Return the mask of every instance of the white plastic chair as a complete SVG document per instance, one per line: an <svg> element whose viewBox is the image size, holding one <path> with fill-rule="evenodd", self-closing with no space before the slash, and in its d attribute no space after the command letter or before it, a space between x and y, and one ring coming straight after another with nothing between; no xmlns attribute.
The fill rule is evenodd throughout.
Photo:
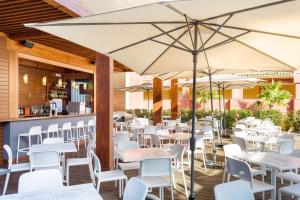
<svg viewBox="0 0 300 200"><path fill-rule="evenodd" d="M67 122L63 123L61 131L62 135L62 137L66 139L66 141L70 142L73 141L72 127L72 123L70 122Z"/></svg>
<svg viewBox="0 0 300 200"><path fill-rule="evenodd" d="M280 142L279 144L279 148L278 152L281 154L285 155L289 155L293 152L295 141L296 140L290 140L288 141Z"/></svg>
<svg viewBox="0 0 300 200"><path fill-rule="evenodd" d="M51 169L47 170L43 170L25 173L21 175L19 179L18 192L19 193L37 192L42 191L49 191L49 189L53 190L58 189L63 187L62 175L61 174L59 170Z"/></svg>
<svg viewBox="0 0 300 200"><path fill-rule="evenodd" d="M99 159L96 154L92 151L91 152L91 164L90 164L93 170L92 170L94 177L94 179L97 178L97 182L96 186L98 193L100 190L100 183L105 182L115 181L119 181L119 197L121 198L123 192L124 180L127 184L127 176L121 170L101 171L101 164Z"/></svg>
<svg viewBox="0 0 300 200"><path fill-rule="evenodd" d="M138 162L132 162L120 163L118 162L118 158L116 158L117 160L117 165L122 171L131 170L139 169L140 167L140 163ZM135 141L129 141L125 142L119 142L117 145L117 151L119 150L123 150L138 149L139 147L137 142Z"/></svg>
<svg viewBox="0 0 300 200"><path fill-rule="evenodd" d="M30 128L28 133L22 133L18 135L17 148L17 156L16 160L17 164L19 160L19 153L28 153L32 145L32 136L36 136L37 140L37 144L42 143L42 127L40 126L34 126ZM20 148L20 146L21 138L25 138L23 137L27 138L28 144L28 146L24 148Z"/></svg>
<svg viewBox="0 0 300 200"><path fill-rule="evenodd" d="M157 123L156 126L156 130L162 130L163 125L161 124L163 123Z"/></svg>
<svg viewBox="0 0 300 200"><path fill-rule="evenodd" d="M253 179L253 175L251 171L251 169L248 163L245 162L231 157L226 157L228 170L228 174L241 179L242 180L248 182L248 184L250 184L253 194L263 192L263 200L264 198L264 192L268 191L273 192L275 193L274 186L271 185L255 179ZM228 178L228 181L230 181L230 178Z"/></svg>
<svg viewBox="0 0 300 200"><path fill-rule="evenodd" d="M160 188L160 199L163 199L164 193L163 191L164 187L170 187L171 191L171 196L172 200L174 199L173 186L172 166L170 158L160 158L156 159L148 159L141 161L140 177L143 182L150 188Z"/></svg>
<svg viewBox="0 0 300 200"><path fill-rule="evenodd" d="M246 129L246 125L244 124L236 124L236 126L235 127L243 130Z"/></svg>
<svg viewBox="0 0 300 200"><path fill-rule="evenodd" d="M246 152L248 151L247 144L244 138L235 136L230 137L232 138L233 144L235 144L239 145L242 151Z"/></svg>
<svg viewBox="0 0 300 200"><path fill-rule="evenodd" d="M96 131L96 127L95 120L92 119L88 121L87 126L87 133L91 135L89 136L92 136L92 139L95 139ZM124 122L122 123L125 123L124 127L125 125L126 129L125 128L126 132L128 130L127 127L126 123Z"/></svg>
<svg viewBox="0 0 300 200"><path fill-rule="evenodd" d="M90 174L90 176L93 182L94 182L94 178L92 174L91 159L91 154L95 145L95 140L90 140L87 147L86 152L86 157L80 158L73 158L67 159L66 166L66 181L68 186L69 184L69 179L70 173L69 173L71 165L72 166L77 166L88 165Z"/></svg>
<svg viewBox="0 0 300 200"><path fill-rule="evenodd" d="M59 133L58 124L51 124L48 126L47 133L47 138L53 137L54 139L54 137L59 138Z"/></svg>
<svg viewBox="0 0 300 200"><path fill-rule="evenodd" d="M182 176L184 186L186 197L188 197L188 193L186 179L184 171L184 164L190 165L189 164L184 162L183 158L185 150L185 146L180 144L176 144L171 148L170 155L172 155L173 156L172 163L173 172L176 171L180 172ZM173 176L174 188L176 188L176 182L174 174Z"/></svg>
<svg viewBox="0 0 300 200"><path fill-rule="evenodd" d="M225 158L223 175L222 183L224 183L226 178L226 173L228 173L228 166L226 157L233 157L237 155L243 154L243 152L240 146L236 144L228 144L223 146L224 154ZM262 181L264 181L265 170L262 167L261 169L251 168L251 172L253 176L261 175L260 176L262 177ZM228 174L227 179L228 181L230 177L230 174Z"/></svg>
<svg viewBox="0 0 300 200"><path fill-rule="evenodd" d="M87 145L87 141L89 138L88 134L86 133L85 124L84 126L84 121L82 120L83 121L78 121L76 125L77 135L78 149L79 151L79 148L80 140L84 140L85 148Z"/></svg>
<svg viewBox="0 0 300 200"><path fill-rule="evenodd" d="M254 197L253 193L249 184L243 181L238 181L240 180L236 181L235 181L227 183L219 184L214 187L214 190L215 200L255 200Z"/></svg>
<svg viewBox="0 0 300 200"><path fill-rule="evenodd" d="M130 134L127 132L115 132L114 135L114 143L115 145L119 143L120 142L125 142L130 141Z"/></svg>
<svg viewBox="0 0 300 200"><path fill-rule="evenodd" d="M8 165L7 169L1 168L0 169L0 175L6 175L5 183L4 184L3 195L5 195L7 188L9 180L10 174L10 173L24 171L29 171L30 169L30 162L22 163L13 164L13 157L11 148L7 145L4 145L3 148L5 151L7 155Z"/></svg>
<svg viewBox="0 0 300 200"><path fill-rule="evenodd" d="M146 184L144 183L139 179L135 177L134 177L130 179L126 185L124 192L123 199L124 200L145 200L146 197L148 192L148 188Z"/></svg>
<svg viewBox="0 0 300 200"><path fill-rule="evenodd" d="M30 171L36 170L47 169L56 169L60 170L60 158L58 152L54 151L48 151L46 152L30 152L30 157L29 155L30 161Z"/></svg>
<svg viewBox="0 0 300 200"><path fill-rule="evenodd" d="M200 135L196 135L195 138L196 142L195 140L195 151L194 153L196 157L199 153L200 154L202 155L202 159L204 168L204 171L206 171L206 153L205 148L204 137ZM188 153L188 162L190 166L191 160L190 162L190 157L191 153L190 148L187 149Z"/></svg>
<svg viewBox="0 0 300 200"><path fill-rule="evenodd" d="M288 186L280 188L278 192L278 200L281 200L282 198L282 193L285 193L295 198L296 196L297 200L299 200L300 198L300 183L297 184Z"/></svg>

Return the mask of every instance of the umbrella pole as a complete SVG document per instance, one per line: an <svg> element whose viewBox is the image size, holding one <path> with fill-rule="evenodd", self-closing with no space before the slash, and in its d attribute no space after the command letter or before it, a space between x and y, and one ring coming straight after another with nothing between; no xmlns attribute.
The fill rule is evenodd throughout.
<svg viewBox="0 0 300 200"><path fill-rule="evenodd" d="M220 136L219 140L220 144L219 142L218 147L222 148L223 147L222 140L223 129L222 126L223 128L222 123L222 116L220 115L221 119L220 117L220 123L218 128L219 130L219 135L220 133L219 138ZM221 114L221 109L222 111L221 106L221 86L219 82L218 84L218 93L219 107L219 111Z"/></svg>
<svg viewBox="0 0 300 200"><path fill-rule="evenodd" d="M226 112L225 105L225 87L223 84L222 88L223 98L223 115L224 123L224 127L223 127L225 135L226 135L226 121L225 110Z"/></svg>
<svg viewBox="0 0 300 200"><path fill-rule="evenodd" d="M148 102L146 103L148 103L147 107L148 111L148 121L150 116L149 103L149 89L147 89L147 94Z"/></svg>
<svg viewBox="0 0 300 200"><path fill-rule="evenodd" d="M196 23L194 30L194 50L192 54L193 54L193 74L192 101L192 135L190 139L191 163L191 171L190 169L191 176L191 180L190 193L189 200L195 200L194 185L194 162L195 142L195 119L196 99L196 80L197 62L197 58L198 54L197 47L197 38L198 26Z"/></svg>

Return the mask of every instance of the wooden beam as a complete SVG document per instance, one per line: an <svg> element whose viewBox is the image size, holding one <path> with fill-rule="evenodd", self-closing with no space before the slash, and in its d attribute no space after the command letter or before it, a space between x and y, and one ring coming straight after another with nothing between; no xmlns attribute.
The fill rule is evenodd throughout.
<svg viewBox="0 0 300 200"><path fill-rule="evenodd" d="M22 32L10 34L9 35L10 38L17 41L26 40L30 40L38 38L46 38L50 36L50 35L44 32L37 30L29 30L25 32Z"/></svg>
<svg viewBox="0 0 300 200"><path fill-rule="evenodd" d="M176 79L172 79L171 82L171 118L172 120L176 120L178 117L178 80Z"/></svg>
<svg viewBox="0 0 300 200"><path fill-rule="evenodd" d="M89 73L93 73L95 69L95 66L91 64L90 60L73 54L69 53L50 47L41 44L35 43L34 47L32 48L28 48L22 45L18 42L10 39L8 39L7 45L7 49L10 50L18 52L19 57L44 63L61 67L63 67L71 69Z"/></svg>
<svg viewBox="0 0 300 200"><path fill-rule="evenodd" d="M153 80L153 124L155 125L158 123L162 123L163 111L163 82L161 79L155 78Z"/></svg>
<svg viewBox="0 0 300 200"><path fill-rule="evenodd" d="M64 13L65 13L73 17L79 17L80 15L75 12L67 7L69 6L67 5L62 5L54 0L43 0L43 1L56 8Z"/></svg>
<svg viewBox="0 0 300 200"><path fill-rule="evenodd" d="M96 84L96 89L95 87L96 95L96 122L96 151L97 155L101 158L101 164L104 170L111 170L113 167L113 114L112 116L113 110L113 103L112 98L113 94L113 87L112 83L113 77L113 60L103 54L97 53L96 56L96 80L94 80Z"/></svg>

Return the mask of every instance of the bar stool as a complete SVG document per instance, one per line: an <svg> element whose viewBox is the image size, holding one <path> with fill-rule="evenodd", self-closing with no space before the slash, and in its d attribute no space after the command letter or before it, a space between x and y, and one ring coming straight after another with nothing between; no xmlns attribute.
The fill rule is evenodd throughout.
<svg viewBox="0 0 300 200"><path fill-rule="evenodd" d="M69 142L72 141L73 137L72 132L72 123L70 122L67 122L63 123L61 131L62 136L64 139L65 140Z"/></svg>
<svg viewBox="0 0 300 200"><path fill-rule="evenodd" d="M19 156L19 152L26 153L28 152L32 145L32 141L31 138L32 136L36 136L37 138L37 144L41 144L42 142L42 133L41 135L42 130L41 126L35 126L30 128L28 133L22 133L18 135L17 148L17 157L16 162L18 163ZM28 147L22 148L20 148L20 142L22 138L27 138L28 142Z"/></svg>
<svg viewBox="0 0 300 200"><path fill-rule="evenodd" d="M80 140L84 140L85 145L85 149L87 145L88 134L86 134L86 131L83 119L82 121L78 121L76 126L77 132L78 151L79 149L79 144Z"/></svg>
<svg viewBox="0 0 300 200"><path fill-rule="evenodd" d="M87 128L87 134L90 134L92 137L92 139L95 139L96 133L95 121L92 119L88 121Z"/></svg>
<svg viewBox="0 0 300 200"><path fill-rule="evenodd" d="M50 124L48 127L47 134L47 138L50 138L52 134L52 137L55 137L55 134L58 139L59 137L59 133L58 124Z"/></svg>

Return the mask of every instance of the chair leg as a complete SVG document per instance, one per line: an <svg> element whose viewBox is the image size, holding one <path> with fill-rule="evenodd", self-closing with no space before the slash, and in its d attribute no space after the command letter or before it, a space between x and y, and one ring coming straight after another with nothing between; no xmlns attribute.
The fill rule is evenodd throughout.
<svg viewBox="0 0 300 200"><path fill-rule="evenodd" d="M223 171L223 174L222 183L224 183L226 178L227 168L226 167L226 163Z"/></svg>
<svg viewBox="0 0 300 200"><path fill-rule="evenodd" d="M227 177L227 182L230 182L230 174L228 174Z"/></svg>
<svg viewBox="0 0 300 200"><path fill-rule="evenodd" d="M100 179L98 179L97 182L97 191L100 192Z"/></svg>
<svg viewBox="0 0 300 200"><path fill-rule="evenodd" d="M3 190L3 195L5 195L7 190L9 180L10 174L11 173L7 173L6 175L5 182Z"/></svg>
<svg viewBox="0 0 300 200"><path fill-rule="evenodd" d="M67 164L66 171L66 178L67 186L69 186L69 166Z"/></svg>
<svg viewBox="0 0 300 200"><path fill-rule="evenodd" d="M182 165L182 174L184 186L186 195L186 197L188 197L188 193L187 186L186 179L183 167Z"/></svg>
<svg viewBox="0 0 300 200"><path fill-rule="evenodd" d="M204 171L206 171L206 159L205 152L203 150L202 156L204 168Z"/></svg>
<svg viewBox="0 0 300 200"><path fill-rule="evenodd" d="M90 176L92 181L92 184L95 185L95 178L93 174L93 169L91 163L88 164Z"/></svg>
<svg viewBox="0 0 300 200"><path fill-rule="evenodd" d="M281 190L279 190L278 193L278 200L281 200Z"/></svg>
<svg viewBox="0 0 300 200"><path fill-rule="evenodd" d="M173 185L176 190L176 182L174 174L174 172L172 172L173 184Z"/></svg>
<svg viewBox="0 0 300 200"><path fill-rule="evenodd" d="M18 136L17 147L17 155L16 162L17 164L19 160L19 156L20 142L20 138L22 137Z"/></svg>

